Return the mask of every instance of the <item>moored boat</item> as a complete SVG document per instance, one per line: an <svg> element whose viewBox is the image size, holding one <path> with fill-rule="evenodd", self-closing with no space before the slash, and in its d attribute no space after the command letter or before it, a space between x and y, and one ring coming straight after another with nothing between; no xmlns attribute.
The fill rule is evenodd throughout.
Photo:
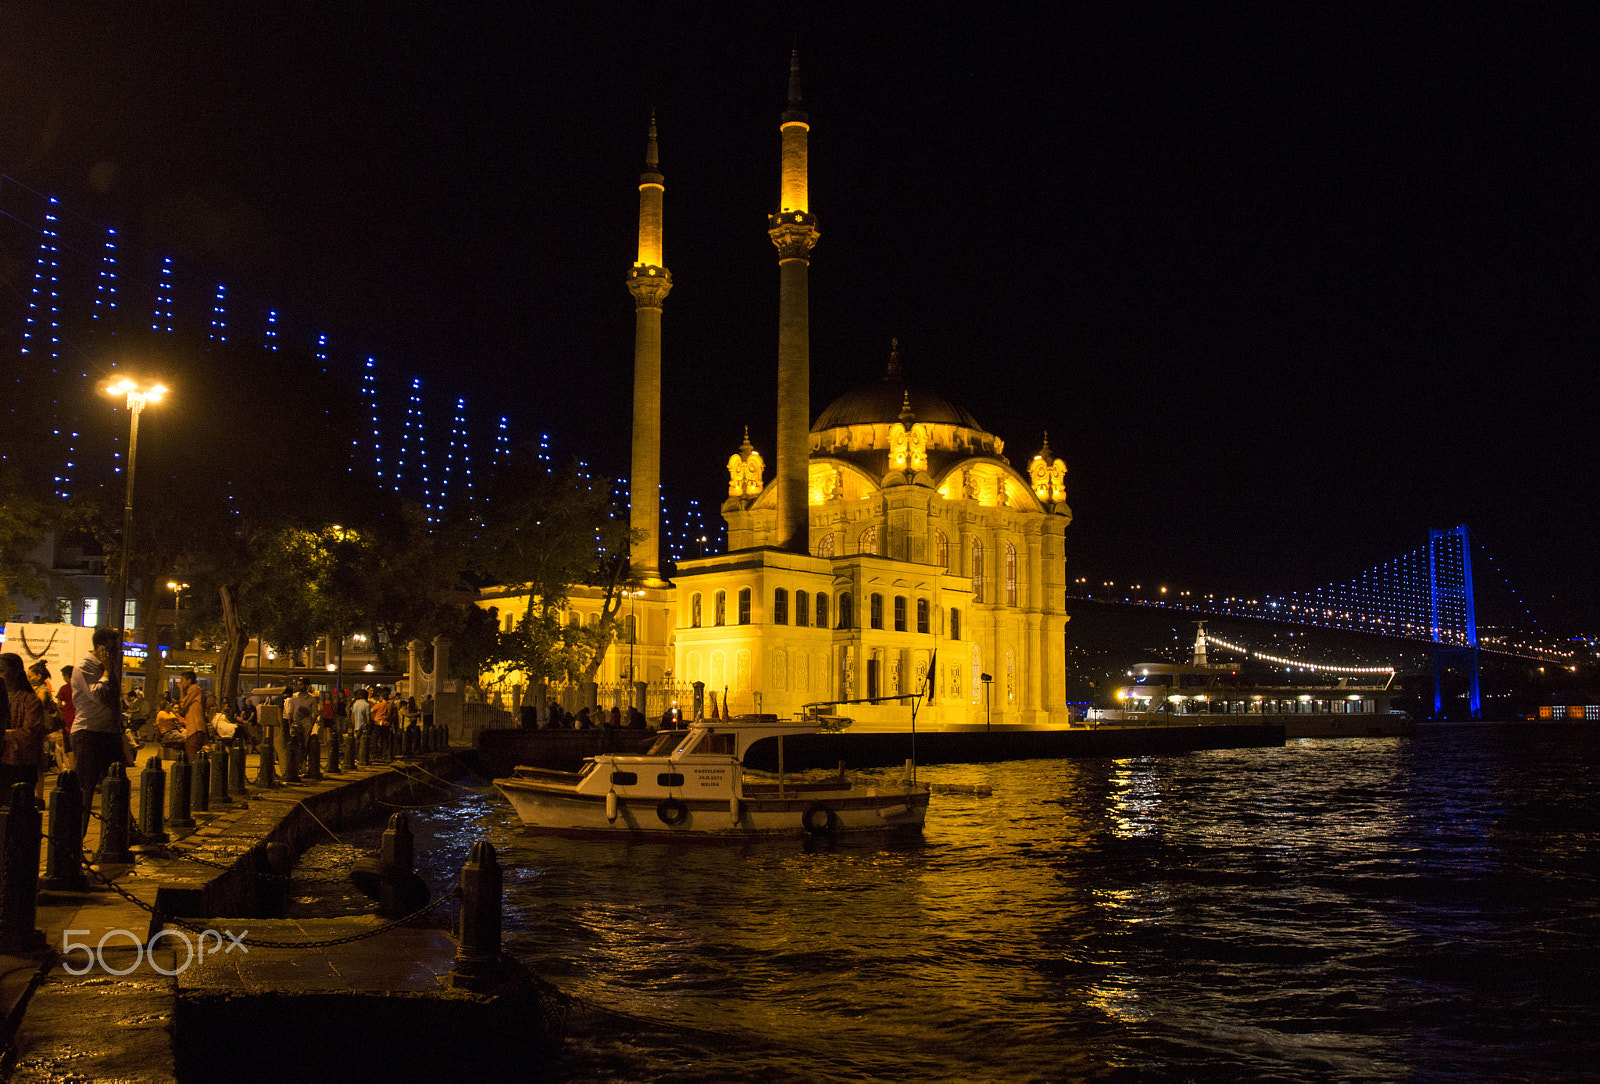
<svg viewBox="0 0 1600 1084"><path fill-rule="evenodd" d="M929 788L910 777L854 783L843 770L826 778L790 778L783 769L782 741L785 736L818 733L824 726L817 720L783 721L771 715L750 715L721 720L703 720L682 731L664 731L643 755L606 754L589 758L581 771L573 773L518 766L512 776L493 781L534 834L618 838L825 836L866 831L921 830L928 809ZM771 774L744 768L746 754L765 739L778 741L779 772Z"/></svg>

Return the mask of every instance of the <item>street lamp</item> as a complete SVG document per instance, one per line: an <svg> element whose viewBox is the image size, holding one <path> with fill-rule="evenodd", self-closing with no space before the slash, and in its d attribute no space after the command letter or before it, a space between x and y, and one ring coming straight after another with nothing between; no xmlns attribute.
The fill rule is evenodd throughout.
<svg viewBox="0 0 1600 1084"><path fill-rule="evenodd" d="M174 592L174 647L178 646L177 635L181 617L181 591L188 589L190 585L184 582L168 581L166 587Z"/></svg>
<svg viewBox="0 0 1600 1084"><path fill-rule="evenodd" d="M986 713L986 731L991 728L992 712L992 689L993 679L991 675L986 673L980 673L980 681L985 685Z"/></svg>
<svg viewBox="0 0 1600 1084"><path fill-rule="evenodd" d="M138 429L140 416L146 405L161 401L168 389L159 382L144 384L125 376L104 386L104 392L109 395L124 397L130 413L130 434L120 566L115 602L119 635L115 678L119 704L121 697L121 645L126 633L126 607L129 571L129 556L133 541L133 507Z"/></svg>

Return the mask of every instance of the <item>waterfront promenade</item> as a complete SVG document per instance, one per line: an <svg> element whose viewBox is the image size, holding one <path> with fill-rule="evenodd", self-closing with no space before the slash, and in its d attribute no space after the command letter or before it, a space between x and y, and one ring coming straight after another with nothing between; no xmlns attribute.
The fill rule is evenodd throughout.
<svg viewBox="0 0 1600 1084"><path fill-rule="evenodd" d="M447 989L457 947L448 926L458 902L448 895L409 926L370 913L339 918L281 919L293 888L294 857L316 842L339 842L341 831L399 810L448 799L464 770L458 755L444 751L351 768L318 781L266 789L253 787L194 816L194 828L167 828L171 842L137 849L133 862L93 867L86 891L39 890L36 924L43 940L35 950L0 957L0 1000L7 1050L5 1068L11 1080L109 1079L154 1081L196 1078L209 1069L240 1078L237 1063L246 1058L245 1079L293 1071L275 1052L257 1069L240 1042L287 1000L336 998L340 1009L320 1017L392 1028L408 1012L430 1014L437 1024L451 1018L441 999L472 1013L475 995ZM90 821L84 850L95 854L103 825L98 815ZM132 771L132 809L137 820L142 770ZM316 1026L300 1028L297 1046L316 1045ZM247 781L257 779L260 759L247 757ZM207 1021L182 1027L187 1044L178 1043L180 1018ZM141 770L155 747L147 745L139 757ZM425 1001L408 1010L405 999ZM209 1055L211 1036L220 1042Z"/></svg>

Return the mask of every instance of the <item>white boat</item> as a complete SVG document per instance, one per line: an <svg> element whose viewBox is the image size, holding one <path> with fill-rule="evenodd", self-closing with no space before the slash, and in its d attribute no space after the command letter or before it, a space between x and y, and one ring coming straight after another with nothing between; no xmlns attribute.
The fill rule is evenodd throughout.
<svg viewBox="0 0 1600 1084"><path fill-rule="evenodd" d="M854 784L843 770L825 779L791 778L783 771L783 737L821 732L823 725L815 720L781 722L772 714L698 721L686 731L665 731L644 755L607 754L588 758L581 772L572 773L518 766L512 776L494 781L532 834L621 838L826 836L866 831L921 830L927 811L930 789L909 778ZM743 767L749 749L766 739L777 739L778 771L775 775Z"/></svg>

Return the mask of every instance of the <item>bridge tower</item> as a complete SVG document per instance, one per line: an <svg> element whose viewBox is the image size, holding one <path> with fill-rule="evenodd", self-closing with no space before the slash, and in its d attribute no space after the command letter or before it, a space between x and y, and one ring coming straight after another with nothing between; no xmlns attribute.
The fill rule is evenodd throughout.
<svg viewBox="0 0 1600 1084"><path fill-rule="evenodd" d="M1443 716L1443 671L1455 663L1464 663L1468 672L1470 716L1475 719L1483 717L1478 659L1478 646L1470 552L1470 536L1466 524L1452 529L1431 529L1428 556L1428 568L1431 635L1435 645L1433 653L1435 700L1435 718Z"/></svg>

